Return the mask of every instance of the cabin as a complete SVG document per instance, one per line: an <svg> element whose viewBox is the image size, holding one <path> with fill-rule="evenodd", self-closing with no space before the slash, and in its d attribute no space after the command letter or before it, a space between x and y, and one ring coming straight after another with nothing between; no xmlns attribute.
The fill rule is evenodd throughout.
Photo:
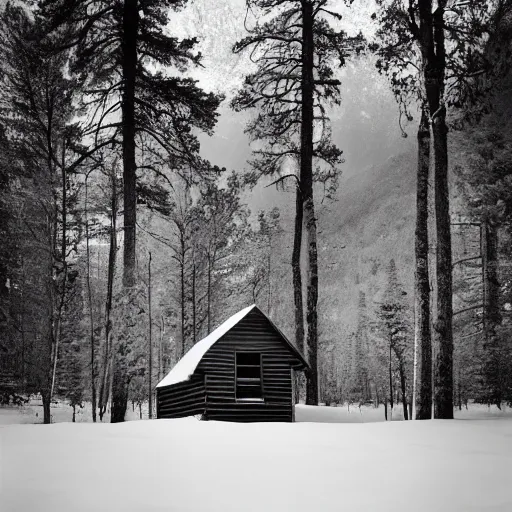
<svg viewBox="0 0 512 512"><path fill-rule="evenodd" d="M275 325L255 304L235 314L203 339L196 343L158 384L156 388L157 400L157 418L176 418L199 415L204 419L243 422L277 421L284 422L294 422L293 371L308 370L308 365L301 354Z"/></svg>

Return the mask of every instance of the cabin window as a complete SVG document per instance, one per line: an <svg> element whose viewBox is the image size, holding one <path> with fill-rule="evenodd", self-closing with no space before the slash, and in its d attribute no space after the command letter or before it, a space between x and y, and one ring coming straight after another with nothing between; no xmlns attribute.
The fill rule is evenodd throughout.
<svg viewBox="0 0 512 512"><path fill-rule="evenodd" d="M259 401L263 400L262 386L261 353L237 352L236 355L236 400Z"/></svg>

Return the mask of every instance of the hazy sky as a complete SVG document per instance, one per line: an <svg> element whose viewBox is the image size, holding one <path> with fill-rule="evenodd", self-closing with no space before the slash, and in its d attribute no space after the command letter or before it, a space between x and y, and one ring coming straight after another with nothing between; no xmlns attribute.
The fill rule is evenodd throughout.
<svg viewBox="0 0 512 512"><path fill-rule="evenodd" d="M227 99L221 108L221 114L214 137L201 136L202 154L216 164L231 169L240 169L247 166L246 162L250 154L249 142L243 132L249 113L236 114L229 109L228 101L240 86L244 76L251 68L251 64L245 56L233 55L231 49L235 41L245 36L244 19L246 14L245 0L196 0L180 13L172 13L170 27L178 36L198 36L200 43L204 68L194 70L193 74L205 89L217 91L227 95ZM403 141L398 125L398 109L385 79L378 75L371 60L363 58L348 65L339 75L342 81L342 105L331 112L334 141L344 150L346 162L342 168L346 177L362 171L367 167L403 150L408 141ZM351 9L347 8L342 0L332 0L330 9L343 13L344 18L336 24L351 35L361 30L370 38L376 28L370 17L375 7L375 0L356 0ZM247 20L249 26L255 19L249 14Z"/></svg>

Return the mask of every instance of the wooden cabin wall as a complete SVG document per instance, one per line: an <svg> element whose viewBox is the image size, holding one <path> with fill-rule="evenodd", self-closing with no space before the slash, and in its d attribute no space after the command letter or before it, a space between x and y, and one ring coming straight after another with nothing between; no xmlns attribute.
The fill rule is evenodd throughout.
<svg viewBox="0 0 512 512"><path fill-rule="evenodd" d="M196 372L205 374L207 413L207 419L243 422L252 421L292 421L293 417L291 366L297 366L301 364L269 322L259 311L253 311L211 347L197 367ZM265 403L237 402L235 396L235 353L238 351L262 353L263 376L262 380Z"/></svg>
<svg viewBox="0 0 512 512"><path fill-rule="evenodd" d="M179 418L204 413L205 409L205 389L203 377L197 377L186 382L160 388L157 388L157 418Z"/></svg>

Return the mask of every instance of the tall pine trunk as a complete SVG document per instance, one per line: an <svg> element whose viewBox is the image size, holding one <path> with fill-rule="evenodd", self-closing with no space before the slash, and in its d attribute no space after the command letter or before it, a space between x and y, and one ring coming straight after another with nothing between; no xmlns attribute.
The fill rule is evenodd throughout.
<svg viewBox="0 0 512 512"><path fill-rule="evenodd" d="M8 280L12 270L12 263L7 253L2 249L0 257L0 305L2 306L0 309L0 337L4 338L8 336L9 322L9 318L4 308L8 304L10 304L10 289L8 285ZM7 206L0 203L0 233L8 234L11 227L12 215ZM10 179L6 168L0 171L0 194L5 197L9 190L9 183ZM3 246L8 249L8 243ZM3 142L3 133L0 140Z"/></svg>
<svg viewBox="0 0 512 512"><path fill-rule="evenodd" d="M148 343L149 347L148 362L148 415L151 420L153 416L153 387L152 383L153 365L153 352L152 329L152 298L151 294L152 290L151 273L151 269L152 255L149 251L148 278L148 297L149 333L149 338Z"/></svg>
<svg viewBox="0 0 512 512"><path fill-rule="evenodd" d="M45 251L41 256L45 259L41 262L42 272L45 281L44 292L44 300L48 307L48 314L40 316L40 327L32 339L37 356L36 376L38 384L38 390L42 398L43 408L43 422L47 424L51 423L50 404L51 404L52 366L56 346L54 337L55 311L55 288L54 275L55 263L56 213L52 219L50 215L45 215L44 228L44 234L47 238L49 251ZM52 206L56 206L54 202Z"/></svg>
<svg viewBox="0 0 512 512"><path fill-rule="evenodd" d="M181 319L181 357L183 357L185 353L186 345L186 308L185 285L185 259L186 255L185 236L184 229L180 233L180 285Z"/></svg>
<svg viewBox="0 0 512 512"><path fill-rule="evenodd" d="M389 346L389 357L388 366L389 388L389 396L391 415L392 416L393 409L394 403L393 392L394 392L393 388L392 367L392 339L390 339Z"/></svg>
<svg viewBox="0 0 512 512"><path fill-rule="evenodd" d="M296 345L303 355L305 354L304 337L304 312L302 282L301 255L303 226L303 210L302 197L299 185L297 185L296 192L296 206L293 249L292 256L292 270L294 301L295 325L295 341ZM295 402L298 403L300 399L301 387L303 380L300 372L295 372Z"/></svg>
<svg viewBox="0 0 512 512"><path fill-rule="evenodd" d="M436 365L436 376L434 404L436 418L447 419L453 419L453 343L452 320L453 313L452 302L452 266L451 233L449 206L448 166L447 147L447 128L445 120L445 110L443 106L433 121L434 147L435 153L435 201L437 246L436 260L437 276L437 316L435 324L435 337L438 350Z"/></svg>
<svg viewBox="0 0 512 512"><path fill-rule="evenodd" d="M428 256L429 252L428 239L428 185L430 158L430 132L427 113L423 107L420 124L418 130L418 155L415 245L416 270L415 275L415 332L416 340L421 352L421 369L419 403L416 419L430 419L432 411L432 345L430 323L430 290Z"/></svg>
<svg viewBox="0 0 512 512"><path fill-rule="evenodd" d="M120 369L117 361L115 361L114 369L112 379L112 392L111 411L111 422L114 423L123 422L125 417L128 401L128 386L129 382L127 376L122 379L115 373ZM125 364L120 368L127 370ZM121 357L125 354L119 354L116 356Z"/></svg>
<svg viewBox="0 0 512 512"><path fill-rule="evenodd" d="M295 339L296 345L303 354L305 353L304 340L304 317L302 287L301 258L302 237L303 225L303 211L302 198L299 186L297 186L296 195L296 206L293 249L292 256L292 268L295 314Z"/></svg>
<svg viewBox="0 0 512 512"><path fill-rule="evenodd" d="M96 423L96 385L95 364L96 360L95 353L94 318L91 283L90 266L90 240L89 233L88 210L88 183L87 181L88 175L85 181L85 223L86 245L86 260L87 274L86 279L87 287L88 305L90 334L90 360L91 382L92 420Z"/></svg>
<svg viewBox="0 0 512 512"><path fill-rule="evenodd" d="M502 397L501 355L499 345L500 341L496 330L501 321L501 315L499 307L499 300L500 288L498 272L498 234L496 226L485 217L481 224L481 243L483 286L483 315L482 319L484 340L483 351L484 357L483 366L484 382L486 387L489 402L501 407Z"/></svg>
<svg viewBox="0 0 512 512"><path fill-rule="evenodd" d="M210 333L211 331L211 309L212 287L212 263L210 254L208 254L207 259L207 332Z"/></svg>
<svg viewBox="0 0 512 512"><path fill-rule="evenodd" d="M497 326L501 321L501 315L499 307L499 297L500 287L498 275L498 235L496 226L487 219L483 219L481 225L481 246L482 262L483 284L483 326L484 334L487 338L493 335Z"/></svg>
<svg viewBox="0 0 512 512"><path fill-rule="evenodd" d="M137 41L139 17L137 0L125 0L123 9L122 55L123 88L122 93L122 131L124 219L123 283L124 293L130 293L136 283L135 275L136 263L136 165L135 154L136 150L135 139L135 89L137 62ZM129 378L126 358L131 338L128 332L119 337L113 367L112 401L111 422L122 422L127 408Z"/></svg>
<svg viewBox="0 0 512 512"><path fill-rule="evenodd" d="M165 321L163 315L160 318L160 326L159 349L159 382L163 377L164 373L163 358L163 339L165 332Z"/></svg>
<svg viewBox="0 0 512 512"><path fill-rule="evenodd" d="M99 410L100 420L102 420L106 410L109 392L109 374L111 370L112 352L112 319L113 289L115 273L115 266L117 251L117 215L118 211L117 204L117 193L115 169L113 169L112 176L111 203L111 220L109 246L109 251L107 277L107 295L105 309L105 338L104 345L102 374L99 393Z"/></svg>
<svg viewBox="0 0 512 512"><path fill-rule="evenodd" d="M137 59L138 7L138 0L124 0L123 25L122 56L123 85L122 100L122 141L123 161L124 225L123 284L125 288L132 288L135 284L136 254L135 250L136 244L136 162L135 155L136 151L135 136L135 90Z"/></svg>
<svg viewBox="0 0 512 512"><path fill-rule="evenodd" d="M406 380L404 364L403 360L400 357L399 364L399 368L400 380L402 400L403 406L404 420L409 420L408 410L407 397L406 390L407 392L406 385Z"/></svg>
<svg viewBox="0 0 512 512"><path fill-rule="evenodd" d="M192 319L192 342L195 346L197 334L197 317L196 294L196 285L197 271L195 249L192 256L192 282L191 287L192 287L191 291Z"/></svg>
<svg viewBox="0 0 512 512"><path fill-rule="evenodd" d="M49 392L44 392L46 393L42 393L43 413L43 423L46 424L50 424L51 422L51 397Z"/></svg>
<svg viewBox="0 0 512 512"><path fill-rule="evenodd" d="M444 104L444 84L446 63L444 33L444 9L447 0L442 0L433 15L434 35L436 57L430 84L427 89L431 114L434 145L435 175L435 213L437 249L436 254L437 316L435 320L435 341L438 348L435 374L434 415L440 419L453 419L453 334L452 321L453 317L452 296L452 261L450 208L448 174L448 146L447 142L448 130L446 122L446 108Z"/></svg>
<svg viewBox="0 0 512 512"><path fill-rule="evenodd" d="M306 311L307 333L307 355L310 368L307 373L306 392L306 404L311 405L318 405L318 364L317 360L318 344L317 316L318 286L317 235L313 193L313 132L314 110L314 69L313 6L310 1L302 0L302 54L301 115L301 155L300 182L302 194L307 248L307 306Z"/></svg>
<svg viewBox="0 0 512 512"><path fill-rule="evenodd" d="M62 266L62 272L61 287L59 294L57 308L57 319L54 334L54 346L52 366L53 366L51 383L50 400L53 396L55 387L58 361L63 311L66 299L66 290L68 266L67 265L67 213L68 209L67 198L67 185L65 161L65 143L64 139L62 143L61 166L61 190L62 194L61 211L61 220L62 236L60 250L60 258ZM56 215L58 215L58 208L56 208Z"/></svg>
<svg viewBox="0 0 512 512"><path fill-rule="evenodd" d="M452 265L451 234L449 202L448 166L446 111L444 103L444 87L446 64L444 9L445 11L447 0L439 0L434 11L432 0L419 0L418 4L420 20L421 43L425 69L424 68L425 88L432 127L435 166L434 175L434 195L436 250L436 276L435 280L436 308L434 323L434 340L437 352L435 373L434 414L436 418L449 419L453 418L453 343L452 320L453 313L452 304Z"/></svg>
<svg viewBox="0 0 512 512"><path fill-rule="evenodd" d="M268 284L267 307L267 314L271 316L271 307L272 295L271 290L272 280L271 276L272 268L271 262L272 263L271 257L272 255L272 234L270 231L269 236L269 241L267 261L267 274Z"/></svg>

